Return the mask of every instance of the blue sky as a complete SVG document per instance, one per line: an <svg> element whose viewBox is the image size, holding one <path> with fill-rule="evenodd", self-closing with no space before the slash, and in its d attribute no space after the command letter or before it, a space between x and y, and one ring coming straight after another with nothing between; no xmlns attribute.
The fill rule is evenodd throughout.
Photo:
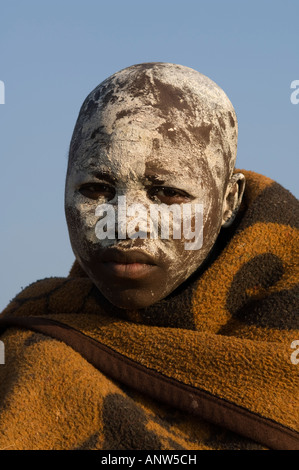
<svg viewBox="0 0 299 470"><path fill-rule="evenodd" d="M46 277L67 275L74 258L70 245L63 211L64 184L69 142L79 109L86 95L104 79L116 71L133 64L152 61L173 62L191 67L208 76L224 89L236 109L239 123L239 140L237 166L265 174L279 182L298 198L299 106L291 103L291 82L299 79L299 39L298 2L294 0L205 0L154 0L148 1L138 0L0 0L0 79L5 85L5 104L0 105L1 209L1 225L0 310L24 287L38 279Z"/></svg>

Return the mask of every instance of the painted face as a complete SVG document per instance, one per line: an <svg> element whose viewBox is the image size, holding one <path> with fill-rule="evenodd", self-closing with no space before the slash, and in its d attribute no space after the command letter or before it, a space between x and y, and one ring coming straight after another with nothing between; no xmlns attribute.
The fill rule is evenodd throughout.
<svg viewBox="0 0 299 470"><path fill-rule="evenodd" d="M152 134L143 129L131 125L129 129L121 128L110 140L108 146L101 146L96 155L81 154L74 159L67 178L66 189L66 213L72 247L76 256L83 268L104 296L114 304L123 308L141 308L152 304L168 295L202 264L214 244L220 229L224 186L217 185L204 155L200 157L185 154L181 148L162 144L162 140L153 142ZM96 233L96 227L99 220L99 208L103 204L109 204L115 213L115 221L112 217L113 229L115 224L115 239L100 239ZM158 238L154 238L150 230L150 223L156 213L153 207L166 210L174 205L180 208L180 212L169 213L169 238L162 238L161 218L158 219ZM120 211L119 196L125 202L127 230L126 238L119 239L118 215ZM140 220L140 212L130 212L130 207L137 208L136 204L142 204L143 216ZM191 218L183 217L183 208L189 204ZM174 239L173 232L179 224L181 238ZM202 205L203 215L202 219L197 205ZM186 237L187 228L192 228L192 234ZM202 237L202 244L198 242L199 249L192 249ZM138 233L144 238L132 238ZM131 226L138 220L138 227ZM125 133L127 138L123 140L121 136ZM196 208L200 218L196 218ZM158 151L156 145L160 142ZM179 213L181 218L175 218Z"/></svg>
<svg viewBox="0 0 299 470"><path fill-rule="evenodd" d="M132 78L129 69L101 86L83 105L73 136L66 184L65 209L71 243L76 257L84 270L100 291L111 303L121 308L137 309L149 306L169 295L201 265L214 245L222 224L223 202L231 164L231 157L226 162L222 154L228 153L219 136L224 129L230 129L231 137L225 140L234 147L236 134L235 125L232 121L231 106L220 115L217 111L209 114L205 105L199 106L191 93L184 93L177 87L178 75L182 70L177 66L159 66L155 76L152 65L136 68L138 74ZM169 212L169 234L162 236L161 227L163 223L160 218L155 239L151 230L155 209L162 210L162 220L173 205L180 209L181 219L177 218L178 212ZM202 92L203 100L212 95L213 86L208 82ZM126 209L125 230L120 221L120 200ZM187 74L191 74L189 83L198 79L196 72L183 69L183 84ZM102 233L104 216L110 239L99 235L99 225ZM143 209L142 216L135 212L137 203ZM191 216L184 215L183 208L189 206ZM214 98L220 101L218 86ZM190 249L192 241L194 247L199 240L198 249ZM199 206L204 214L201 219ZM164 81L173 81L175 86Z"/></svg>

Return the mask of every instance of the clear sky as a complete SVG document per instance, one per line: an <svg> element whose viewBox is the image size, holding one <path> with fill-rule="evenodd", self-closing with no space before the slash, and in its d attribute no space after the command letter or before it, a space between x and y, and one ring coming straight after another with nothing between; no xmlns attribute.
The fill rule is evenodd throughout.
<svg viewBox="0 0 299 470"><path fill-rule="evenodd" d="M299 37L298 0L97 0L0 0L0 79L5 85L5 104L0 104L1 216L0 311L24 287L40 278L67 275L74 258L69 242L63 208L64 186L68 146L80 106L89 92L104 79L118 70L137 63L156 61L178 63L195 69L208 76L224 89L236 109L239 125L239 140L237 166L265 174L279 182L298 198L299 104L291 104L291 82L299 79Z"/></svg>

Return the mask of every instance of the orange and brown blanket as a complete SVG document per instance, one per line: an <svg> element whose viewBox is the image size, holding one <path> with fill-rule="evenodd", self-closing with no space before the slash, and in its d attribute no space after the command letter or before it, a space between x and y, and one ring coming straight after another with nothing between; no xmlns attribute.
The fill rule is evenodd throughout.
<svg viewBox="0 0 299 470"><path fill-rule="evenodd" d="M292 344L299 339L298 300L298 202L290 193L268 178L242 170L247 179L246 191L240 212L233 226L223 231L212 254L205 266L169 297L146 309L138 311L125 311L115 308L104 299L75 262L68 278L54 277L38 281L26 288L9 304L0 317L1 340L5 347L5 364L0 366L0 449L35 450L39 449L164 450L225 449L299 449L298 365Z"/></svg>

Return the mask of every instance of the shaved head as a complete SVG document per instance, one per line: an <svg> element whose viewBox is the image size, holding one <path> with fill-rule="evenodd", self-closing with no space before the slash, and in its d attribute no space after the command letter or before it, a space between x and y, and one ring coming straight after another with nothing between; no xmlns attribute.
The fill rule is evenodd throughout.
<svg viewBox="0 0 299 470"><path fill-rule="evenodd" d="M244 188L244 176L239 173L233 175L237 148L237 121L233 107L227 96L213 81L196 71L184 66L165 63L146 63L132 66L118 72L105 80L88 95L80 110L71 141L65 195L65 208L71 243L75 256L85 271L106 298L121 308L140 308L148 306L168 295L201 266L214 246L222 226L230 223L239 206ZM94 230L99 221L98 205L119 214L120 209L119 202L125 196L127 208L137 204L150 214L153 204L157 208L179 206L181 211L188 206L193 208L193 214L190 218L190 227L196 227L195 207L203 206L202 226L195 231L203 240L202 246L194 251L187 251L184 236L165 238L161 236L155 239L148 236L149 228L147 217L137 222L133 217L135 229L143 233L145 237L130 238L128 231L123 239L119 234L118 221L113 222L112 231L115 235L98 239Z"/></svg>
<svg viewBox="0 0 299 470"><path fill-rule="evenodd" d="M166 63L146 63L132 66L118 72L106 79L89 94L82 105L74 131L70 148L71 159L79 152L92 153L99 144L109 146L112 141L126 139L137 140L141 138L137 129L142 129L145 136L147 132L151 140L146 144L152 146L152 151L157 155L162 148L181 149L190 155L200 157L205 153L205 158L216 180L223 184L223 176L227 181L234 169L237 149L237 120L233 106L224 91L215 83L207 77L192 69L184 66ZM171 151L169 155L171 165Z"/></svg>

